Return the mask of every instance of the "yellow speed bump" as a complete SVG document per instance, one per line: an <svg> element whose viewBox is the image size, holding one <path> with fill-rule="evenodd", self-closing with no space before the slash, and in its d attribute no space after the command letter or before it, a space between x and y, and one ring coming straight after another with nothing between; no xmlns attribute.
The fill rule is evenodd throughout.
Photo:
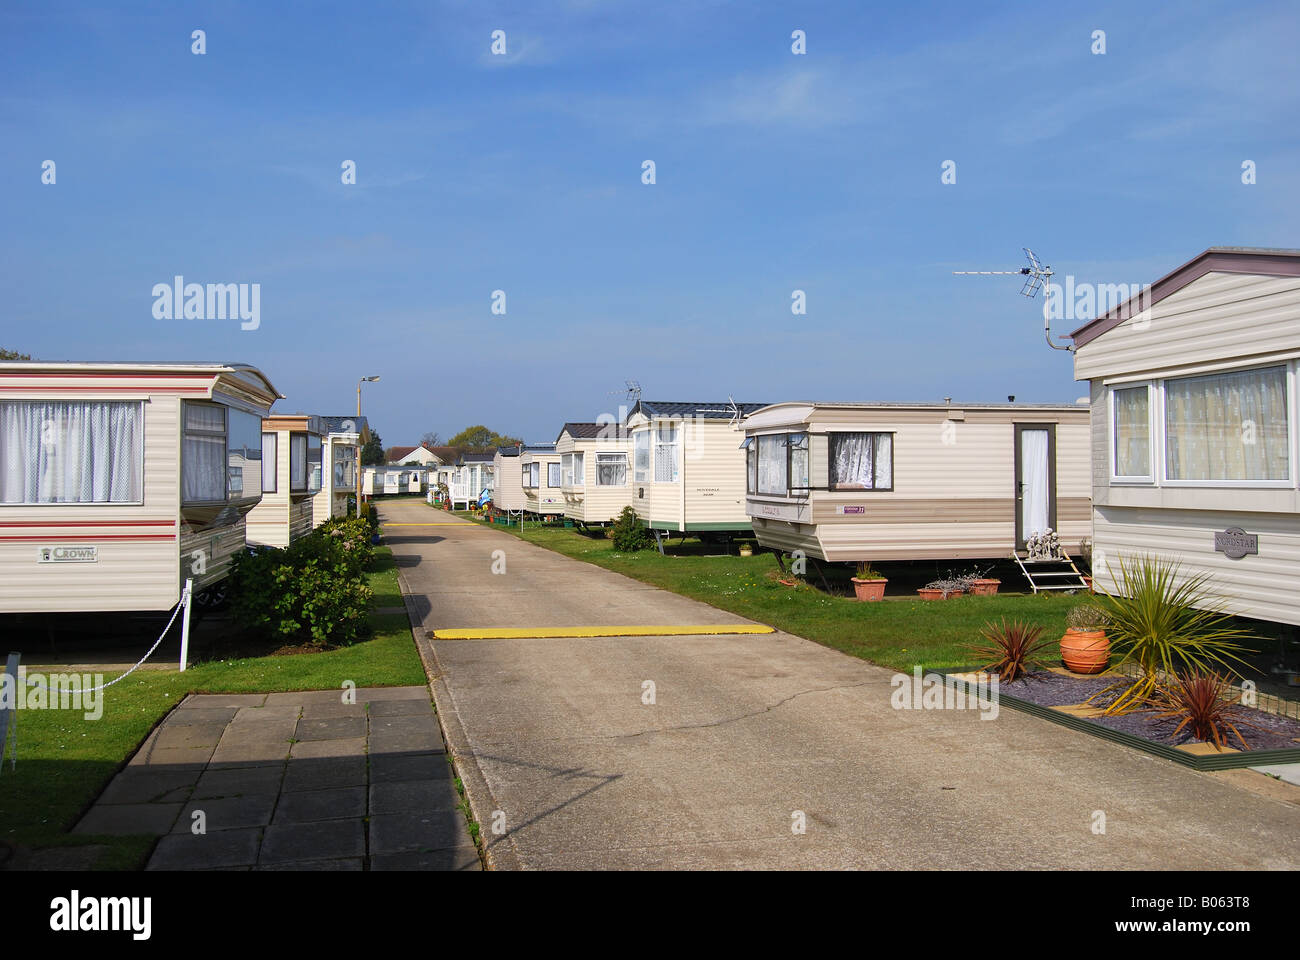
<svg viewBox="0 0 1300 960"><path fill-rule="evenodd" d="M773 627L757 624L718 624L714 625L633 625L609 626L506 628L462 628L437 630L432 632L434 639L449 640L527 639L540 638L594 638L605 637L751 634L766 634L775 632Z"/></svg>

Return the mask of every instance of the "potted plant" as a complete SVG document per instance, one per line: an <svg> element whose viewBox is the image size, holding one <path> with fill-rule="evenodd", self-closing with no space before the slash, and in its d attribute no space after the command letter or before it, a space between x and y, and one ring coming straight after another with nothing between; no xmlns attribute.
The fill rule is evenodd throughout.
<svg viewBox="0 0 1300 960"><path fill-rule="evenodd" d="M1066 615L1067 629L1060 642L1061 658L1066 667L1073 672L1083 674L1093 674L1103 672L1109 663L1110 645L1106 635L1105 628L1109 622L1109 615L1101 608L1093 604L1082 604L1072 608Z"/></svg>
<svg viewBox="0 0 1300 960"><path fill-rule="evenodd" d="M922 588L918 588L918 594L922 600L934 600L945 599L951 596L960 596L966 591L966 582L958 578L949 577L932 581Z"/></svg>
<svg viewBox="0 0 1300 960"><path fill-rule="evenodd" d="M970 574L965 577L967 592L973 595L984 596L996 595L1001 580L985 576L989 571L972 570Z"/></svg>
<svg viewBox="0 0 1300 960"><path fill-rule="evenodd" d="M747 542L745 542L740 544L738 554L743 557L753 557L753 545Z"/></svg>
<svg viewBox="0 0 1300 960"><path fill-rule="evenodd" d="M876 571L869 561L864 561L857 564L856 574L852 579L857 600L862 601L882 601L886 585L888 581Z"/></svg>

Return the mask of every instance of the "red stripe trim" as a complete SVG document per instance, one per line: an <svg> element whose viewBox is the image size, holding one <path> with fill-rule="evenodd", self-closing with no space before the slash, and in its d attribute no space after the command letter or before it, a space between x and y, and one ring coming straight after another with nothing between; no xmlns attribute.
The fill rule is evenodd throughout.
<svg viewBox="0 0 1300 960"><path fill-rule="evenodd" d="M34 542L38 543L54 541L91 541L114 540L143 541L172 541L176 539L175 535L141 535L109 534L69 535L33 536L0 536L0 541L7 542Z"/></svg>
<svg viewBox="0 0 1300 960"><path fill-rule="evenodd" d="M162 527L175 528L175 521L170 520L150 521L129 521L109 520L107 521L30 521L0 522L0 528L65 527Z"/></svg>
<svg viewBox="0 0 1300 960"><path fill-rule="evenodd" d="M188 380L201 379L210 381L216 379L217 373L178 373L114 372L110 371L96 372L92 369L79 372L69 371L45 372L23 371L12 371L8 376L30 378L120 378L149 379L167 379Z"/></svg>
<svg viewBox="0 0 1300 960"><path fill-rule="evenodd" d="M210 388L202 386L176 386L156 387L145 385L120 386L114 385L75 385L63 387L40 386L31 384L7 385L0 384L0 390L30 392L46 390L57 390L61 394L76 390L94 393L109 391L164 394L169 393L208 394Z"/></svg>

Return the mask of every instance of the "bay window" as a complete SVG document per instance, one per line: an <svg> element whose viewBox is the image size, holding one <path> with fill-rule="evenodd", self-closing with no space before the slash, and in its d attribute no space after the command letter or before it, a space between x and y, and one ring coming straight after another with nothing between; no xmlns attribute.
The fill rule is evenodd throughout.
<svg viewBox="0 0 1300 960"><path fill-rule="evenodd" d="M1276 366L1235 372L1166 380L1164 384L1165 478L1170 481L1284 481L1289 479L1289 417L1286 367Z"/></svg>
<svg viewBox="0 0 1300 960"><path fill-rule="evenodd" d="M307 486L308 492L313 493L317 492L322 488L323 476L322 437L317 434L307 434ZM418 474L412 476L418 478Z"/></svg>
<svg viewBox="0 0 1300 960"><path fill-rule="evenodd" d="M357 447L351 444L343 443L334 443L333 448L333 487L337 490L350 490L355 488L356 479Z"/></svg>
<svg viewBox="0 0 1300 960"><path fill-rule="evenodd" d="M622 453L596 453L596 485L601 486L624 486L627 482L627 456Z"/></svg>
<svg viewBox="0 0 1300 960"><path fill-rule="evenodd" d="M838 432L829 434L829 485L831 490L893 490L892 433L878 433Z"/></svg>
<svg viewBox="0 0 1300 960"><path fill-rule="evenodd" d="M183 406L182 443L182 502L192 504L225 502L227 498L228 477L227 470L225 423L226 407L215 404L184 401Z"/></svg>
<svg viewBox="0 0 1300 960"><path fill-rule="evenodd" d="M139 401L40 401L0 401L0 504L71 503L140 503L143 499L143 408Z"/></svg>
<svg viewBox="0 0 1300 960"><path fill-rule="evenodd" d="M787 437L783 434L758 436L758 457L757 492L761 494L786 496L789 492L787 450Z"/></svg>
<svg viewBox="0 0 1300 960"><path fill-rule="evenodd" d="M741 445L747 449L747 492L763 495L788 496L807 496L809 485L808 437L805 432L756 436L748 439Z"/></svg>

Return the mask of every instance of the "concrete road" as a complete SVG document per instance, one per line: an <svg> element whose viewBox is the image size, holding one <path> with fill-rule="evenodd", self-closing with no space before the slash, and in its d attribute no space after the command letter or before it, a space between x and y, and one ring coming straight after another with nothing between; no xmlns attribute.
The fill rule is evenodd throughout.
<svg viewBox="0 0 1300 960"><path fill-rule="evenodd" d="M1145 868L1300 868L1300 812L1294 789L1253 773L1203 774L1009 710L985 721L978 710L894 710L890 672L786 633L760 635L421 641L442 724L488 846L488 863L498 869L701 868ZM412 615L426 631L450 627L630 624L735 624L741 618L528 544L500 531L465 523L416 503L392 503L381 510L393 524L384 533L397 556ZM506 573L491 573L495 550L505 559Z"/></svg>

